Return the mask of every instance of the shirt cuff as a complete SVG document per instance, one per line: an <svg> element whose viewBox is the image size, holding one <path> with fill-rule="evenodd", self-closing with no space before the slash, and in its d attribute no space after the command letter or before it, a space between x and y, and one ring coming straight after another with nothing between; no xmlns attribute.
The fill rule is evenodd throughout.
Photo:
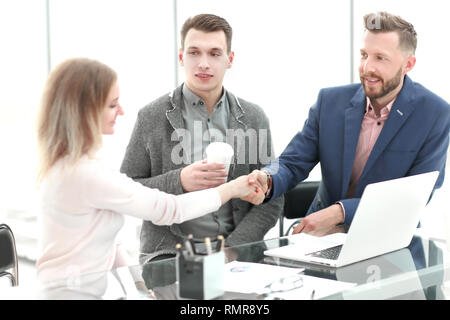
<svg viewBox="0 0 450 320"><path fill-rule="evenodd" d="M343 224L345 221L346 214L345 212L345 208L342 202L340 201L338 201L334 204L339 204L342 210L343 216Z"/></svg>

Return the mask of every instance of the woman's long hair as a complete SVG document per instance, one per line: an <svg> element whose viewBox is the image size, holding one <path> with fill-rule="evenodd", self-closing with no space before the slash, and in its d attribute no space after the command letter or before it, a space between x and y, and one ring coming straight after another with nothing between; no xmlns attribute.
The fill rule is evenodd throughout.
<svg viewBox="0 0 450 320"><path fill-rule="evenodd" d="M39 161L38 181L42 181L53 165L60 159L67 156L71 164L77 161L84 155L95 151L102 145L101 116L111 88L117 79L116 72L104 64L94 60L83 58L73 58L65 61L58 65L50 74L45 85L37 120L37 130Z"/></svg>

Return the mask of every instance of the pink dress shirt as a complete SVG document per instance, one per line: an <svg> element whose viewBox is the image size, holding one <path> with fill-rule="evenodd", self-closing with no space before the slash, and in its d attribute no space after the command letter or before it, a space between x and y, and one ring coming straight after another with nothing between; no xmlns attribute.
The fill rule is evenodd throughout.
<svg viewBox="0 0 450 320"><path fill-rule="evenodd" d="M380 110L380 115L376 116L374 108L371 105L369 97L367 100L366 111L362 123L353 165L349 187L346 198L352 198L357 185L366 163L375 144L387 118L388 118L389 114L395 99Z"/></svg>

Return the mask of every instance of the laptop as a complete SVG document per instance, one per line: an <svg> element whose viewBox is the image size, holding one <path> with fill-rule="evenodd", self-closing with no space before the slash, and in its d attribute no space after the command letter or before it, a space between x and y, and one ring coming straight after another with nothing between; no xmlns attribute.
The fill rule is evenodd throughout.
<svg viewBox="0 0 450 320"><path fill-rule="evenodd" d="M289 245L264 251L264 255L333 267L340 267L387 253L406 247L411 242L422 213L429 199L439 173L438 171L421 174L370 184L366 186L347 234L333 234L322 237L316 237L302 233L290 237L294 243Z"/></svg>

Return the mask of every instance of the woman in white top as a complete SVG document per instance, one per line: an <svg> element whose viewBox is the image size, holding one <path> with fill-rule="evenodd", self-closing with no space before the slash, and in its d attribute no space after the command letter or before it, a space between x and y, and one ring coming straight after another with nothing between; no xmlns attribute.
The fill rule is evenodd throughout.
<svg viewBox="0 0 450 320"><path fill-rule="evenodd" d="M122 174L107 167L95 156L102 143L102 134L113 134L116 117L124 113L119 102L119 89L116 73L106 65L94 60L79 58L65 61L56 67L49 76L43 94L38 117L38 145L40 158L41 206L40 222L41 226L40 254L36 264L39 279L44 281L70 277L74 275L107 270L126 265L126 256L116 241L116 236L124 222L123 214L149 220L156 224L165 225L183 222L217 210L224 203L233 198L245 197L253 192L261 192L254 183L244 176L214 188L176 196L145 187ZM205 172L205 177L214 177L214 172Z"/></svg>

